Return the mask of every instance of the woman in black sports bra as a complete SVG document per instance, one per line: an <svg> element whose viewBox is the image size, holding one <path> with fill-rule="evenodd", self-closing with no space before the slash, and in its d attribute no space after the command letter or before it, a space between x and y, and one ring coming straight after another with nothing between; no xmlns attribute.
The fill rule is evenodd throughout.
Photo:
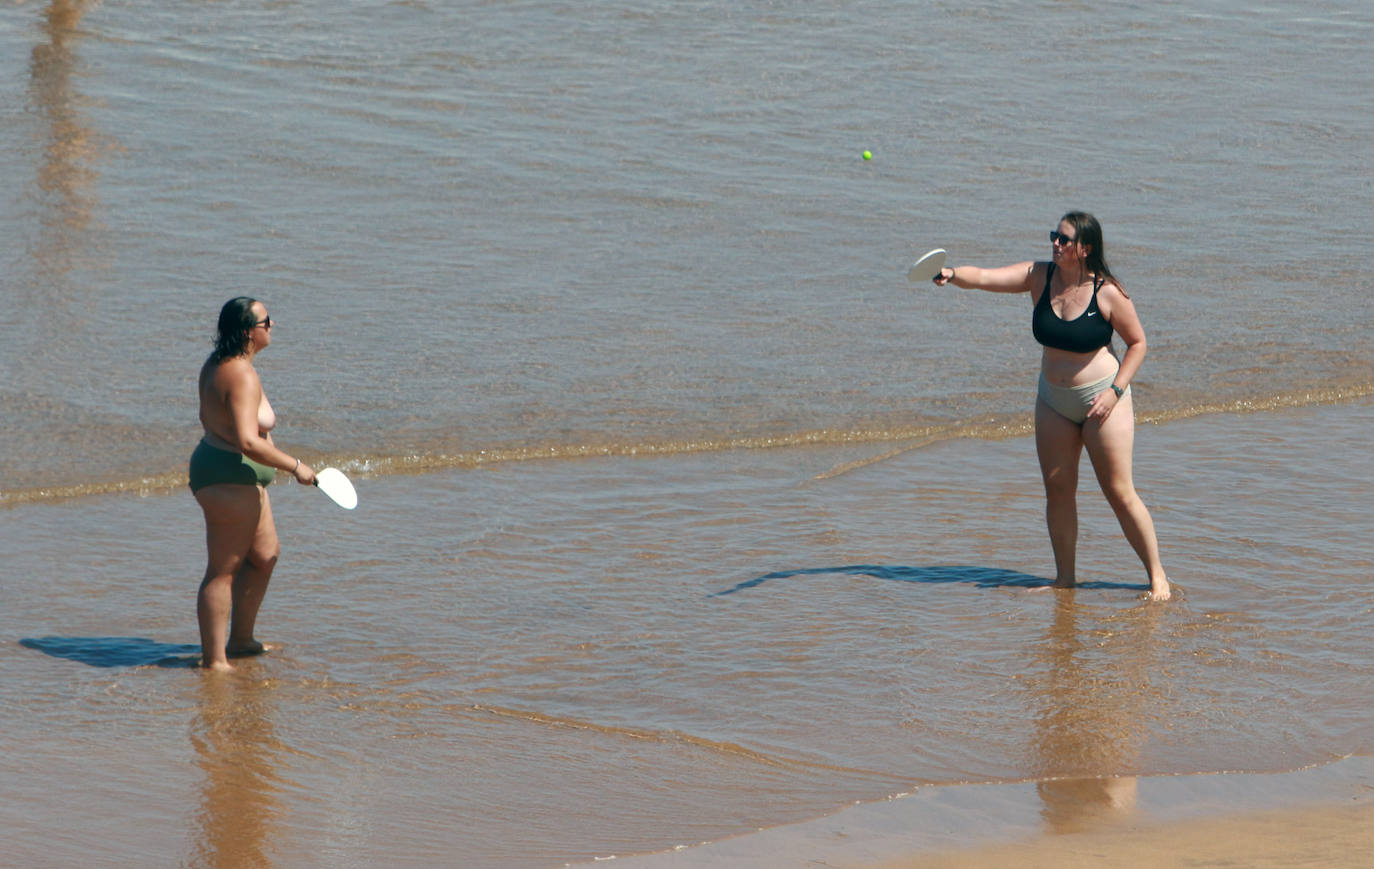
<svg viewBox="0 0 1374 869"><path fill-rule="evenodd" d="M1104 493L1148 575L1151 600L1167 600L1172 593L1160 560L1152 517L1134 489L1132 470L1134 423L1130 385L1146 354L1146 338L1133 304L1106 264L1100 224L1090 213L1070 211L1051 234L1052 261L1026 262L990 269L967 266L941 269L933 283L1004 293L1029 293L1032 303L1032 335L1044 347L1035 413L1036 444L1047 497L1046 517L1056 564L1055 587L1074 587L1077 528L1076 494L1081 453L1086 448ZM1127 347L1119 361L1110 348L1113 335L1119 336Z"/></svg>

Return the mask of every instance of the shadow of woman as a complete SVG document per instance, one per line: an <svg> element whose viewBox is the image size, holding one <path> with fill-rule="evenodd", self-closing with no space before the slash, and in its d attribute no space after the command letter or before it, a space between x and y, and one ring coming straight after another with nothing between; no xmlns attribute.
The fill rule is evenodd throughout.
<svg viewBox="0 0 1374 869"><path fill-rule="evenodd" d="M201 648L197 645L161 643L150 639L135 637L50 637L19 639L20 645L54 657L76 661L94 667L109 668L150 666L180 668L198 666Z"/></svg>
<svg viewBox="0 0 1374 869"><path fill-rule="evenodd" d="M1052 833L1078 832L1119 823L1130 818L1136 805L1137 779L1131 773L1138 765L1139 751L1157 717L1160 698L1149 677L1158 651L1154 636L1164 608L1144 604L1123 610L1086 606L1075 599L1074 591L1056 592L1053 620L1034 656L1044 665L1041 677L1029 681L1032 707L1039 708L1031 751L1044 820Z"/></svg>
<svg viewBox="0 0 1374 869"><path fill-rule="evenodd" d="M276 865L271 853L274 833L283 810L276 796L282 786L275 770L275 760L281 749L272 725L271 683L242 672L200 679L199 707L189 735L204 777L196 821L198 832L195 848L186 865L200 869L249 869Z"/></svg>
<svg viewBox="0 0 1374 869"><path fill-rule="evenodd" d="M747 580L723 591L711 593L710 597L720 597L757 587L771 581L802 577L825 575L864 575L883 580L916 583L953 584L969 584L979 588L1011 587L1029 589L1050 588L1052 580L1001 568L967 565L907 566L862 564L831 567L805 568L777 571ZM1115 589L1148 590L1148 585L1110 582L1085 582L1077 587L1089 589Z"/></svg>

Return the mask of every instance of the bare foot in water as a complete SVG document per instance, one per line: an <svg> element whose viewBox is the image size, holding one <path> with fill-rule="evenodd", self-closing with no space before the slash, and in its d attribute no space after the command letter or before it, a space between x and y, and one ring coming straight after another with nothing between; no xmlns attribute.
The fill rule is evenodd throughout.
<svg viewBox="0 0 1374 869"><path fill-rule="evenodd" d="M1152 582L1150 591L1141 596L1141 598L1152 601L1163 601L1170 600L1172 596L1171 587L1166 577L1158 583Z"/></svg>
<svg viewBox="0 0 1374 869"><path fill-rule="evenodd" d="M1071 589L1076 588L1076 581L1071 579L1066 581L1057 579L1053 583L1046 585L1029 586L1028 591L1040 593L1041 592Z"/></svg>
<svg viewBox="0 0 1374 869"><path fill-rule="evenodd" d="M201 668L213 673L223 673L232 672L236 669L226 661L209 663L205 663L202 659Z"/></svg>
<svg viewBox="0 0 1374 869"><path fill-rule="evenodd" d="M233 658L251 657L264 654L277 648L275 645L265 644L255 640L250 640L244 643L226 647L226 657Z"/></svg>

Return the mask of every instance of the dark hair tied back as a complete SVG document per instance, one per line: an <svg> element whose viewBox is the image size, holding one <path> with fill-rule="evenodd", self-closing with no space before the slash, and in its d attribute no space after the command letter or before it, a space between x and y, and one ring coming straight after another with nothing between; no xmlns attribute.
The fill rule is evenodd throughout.
<svg viewBox="0 0 1374 869"><path fill-rule="evenodd" d="M225 303L220 312L211 358L215 363L246 354L249 343L249 336L257 321L251 306L258 300L245 296L232 299Z"/></svg>

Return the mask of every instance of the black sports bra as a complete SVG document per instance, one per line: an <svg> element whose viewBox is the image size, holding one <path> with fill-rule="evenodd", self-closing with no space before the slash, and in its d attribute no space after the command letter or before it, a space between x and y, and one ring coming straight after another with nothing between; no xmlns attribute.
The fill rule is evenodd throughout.
<svg viewBox="0 0 1374 869"><path fill-rule="evenodd" d="M1113 333L1112 326L1100 312L1097 302L1097 294L1103 282L1099 279L1094 280L1092 297L1085 311L1076 319L1068 321L1061 319L1053 310L1050 304L1050 281L1055 269L1055 263L1048 263L1044 290L1034 308L1032 318L1032 329L1035 339L1044 346L1076 353L1090 353L1110 344Z"/></svg>

